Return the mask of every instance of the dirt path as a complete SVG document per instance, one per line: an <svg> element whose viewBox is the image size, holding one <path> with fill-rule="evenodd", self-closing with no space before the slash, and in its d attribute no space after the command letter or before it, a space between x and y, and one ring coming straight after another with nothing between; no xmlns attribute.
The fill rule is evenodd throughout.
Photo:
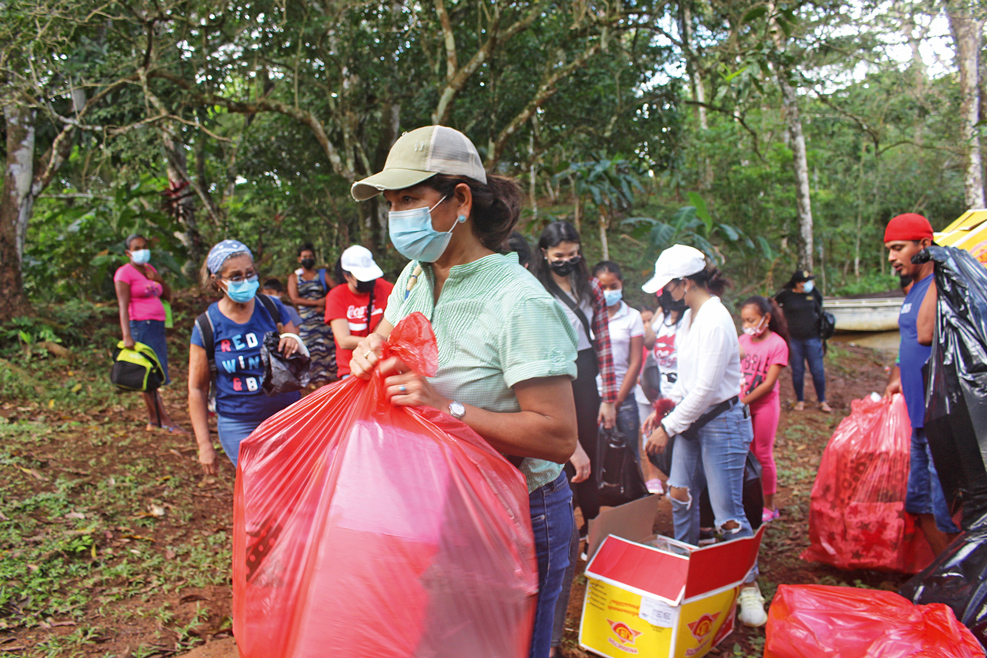
<svg viewBox="0 0 987 658"><path fill-rule="evenodd" d="M0 564L29 564L9 577L14 586L48 588L0 603L0 656L68 656L132 658L187 654L192 658L237 658L231 633L229 565L233 469L225 463L219 478L203 482L196 463L192 437L143 430L139 400L102 391L98 380L88 382L94 398L76 406L56 400L52 405L5 400L0 412ZM883 389L885 358L865 349L842 346L833 349L827 361L830 402L836 410L831 416L812 409L800 413L783 410L776 451L779 464L781 519L769 527L761 552L762 589L769 598L779 583L863 583L871 587L895 588L904 578L871 572L844 572L799 561L798 555L807 544L807 511L809 495L822 450L852 400ZM715 652L721 656L760 656L764 631L740 629ZM586 656L575 645L585 580L580 575L571 597L564 651L567 656ZM70 386L79 376L79 365L57 364L50 367L51 386ZM182 391L176 385L164 393L175 420L189 428ZM172 354L173 380L183 382L186 350L178 338ZM45 542L82 532L89 538L80 549L64 543L49 551ZM656 520L656 530L667 535L672 531L667 503ZM792 400L790 379L785 378L782 390L782 401ZM50 578L40 585L30 580L50 571ZM38 603L42 596L50 597L46 605Z"/></svg>

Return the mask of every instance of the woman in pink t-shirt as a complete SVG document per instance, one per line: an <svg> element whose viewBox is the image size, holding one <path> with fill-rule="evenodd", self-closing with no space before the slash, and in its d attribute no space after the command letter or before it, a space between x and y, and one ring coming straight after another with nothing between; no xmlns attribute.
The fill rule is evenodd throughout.
<svg viewBox="0 0 987 658"><path fill-rule="evenodd" d="M128 237L126 241L126 253L131 262L119 267L114 276L114 284L119 306L119 316L124 346L131 349L137 341L153 349L162 367L165 377L164 385L170 383L168 368L165 331L165 312L161 299L170 300L172 292L155 268L149 264L150 252L146 238L138 233ZM159 391L148 391L143 393L148 413L147 431L157 428L184 434L188 432L173 423L164 408Z"/></svg>
<svg viewBox="0 0 987 658"><path fill-rule="evenodd" d="M741 364L745 380L741 402L750 406L753 428L752 450L762 466L762 487L764 499L762 522L766 523L778 518L779 514L775 501L777 486L777 472L773 451L780 414L779 377L782 369L788 365L788 334L783 312L774 300L754 295L741 305L741 317L744 331L739 340L744 355Z"/></svg>

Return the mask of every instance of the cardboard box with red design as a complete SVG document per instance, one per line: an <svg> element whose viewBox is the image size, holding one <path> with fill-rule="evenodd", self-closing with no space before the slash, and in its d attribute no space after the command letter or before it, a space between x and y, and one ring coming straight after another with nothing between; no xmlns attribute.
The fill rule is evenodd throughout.
<svg viewBox="0 0 987 658"><path fill-rule="evenodd" d="M756 559L763 531L762 527L753 537L702 547L696 547L661 536L632 541L619 536L619 530L613 530L602 541L586 568L587 585L579 633L579 646L600 655L615 658L638 655L647 658L701 658L733 631L739 588Z"/></svg>

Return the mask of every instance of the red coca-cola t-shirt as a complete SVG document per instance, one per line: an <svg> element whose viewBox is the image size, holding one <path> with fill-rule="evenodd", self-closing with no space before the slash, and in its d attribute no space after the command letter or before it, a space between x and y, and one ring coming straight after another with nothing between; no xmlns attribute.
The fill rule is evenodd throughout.
<svg viewBox="0 0 987 658"><path fill-rule="evenodd" d="M366 336L375 329L383 318L388 299L394 286L382 278L378 278L375 283L373 305L369 325L367 321L367 312L370 301L370 293L354 293L347 284L336 286L330 290L326 298L325 323L330 323L335 319L347 319L351 336ZM337 369L340 377L350 373L349 365L353 350L342 349L336 340L336 349Z"/></svg>

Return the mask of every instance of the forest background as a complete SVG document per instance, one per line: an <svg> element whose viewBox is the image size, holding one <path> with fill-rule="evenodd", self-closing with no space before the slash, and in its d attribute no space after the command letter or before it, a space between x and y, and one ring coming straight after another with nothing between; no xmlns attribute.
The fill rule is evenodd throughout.
<svg viewBox="0 0 987 658"><path fill-rule="evenodd" d="M609 255L642 279L661 249L677 241L696 245L720 261L744 291L773 292L797 265L815 270L827 296L890 289L895 284L884 262L882 232L887 219L901 212L923 212L939 230L969 207L984 207L979 138L984 111L984 6L975 0L815 1L481 0L418 2L239 0L4 0L0 2L0 99L4 112L2 151L6 164L0 223L0 322L21 317L69 300L112 301L112 273L123 260L124 236L138 230L152 238L152 262L181 286L190 284L211 243L232 236L251 246L264 274L281 278L295 267L298 244L311 240L325 265L353 242L372 247L390 276L404 264L387 241L386 210L381 202L354 203L347 192L352 182L380 169L392 142L404 131L435 122L456 127L474 139L489 170L519 178L529 195L521 230L532 242L546 223L564 217L581 228L590 260Z"/></svg>

